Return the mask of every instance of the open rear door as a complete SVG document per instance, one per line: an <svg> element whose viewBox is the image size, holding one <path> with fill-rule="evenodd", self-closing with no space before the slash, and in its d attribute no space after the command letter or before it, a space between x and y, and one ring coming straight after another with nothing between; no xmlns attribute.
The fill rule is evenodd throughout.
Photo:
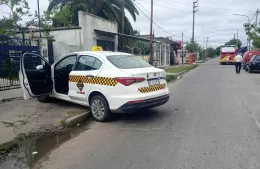
<svg viewBox="0 0 260 169"><path fill-rule="evenodd" d="M53 84L51 74L51 65L42 57L36 54L30 53L26 53L21 56L20 62L20 66L19 77L21 86L23 90L23 93L24 99L29 99L34 97L38 97L38 96L51 94L51 93L53 89Z"/></svg>

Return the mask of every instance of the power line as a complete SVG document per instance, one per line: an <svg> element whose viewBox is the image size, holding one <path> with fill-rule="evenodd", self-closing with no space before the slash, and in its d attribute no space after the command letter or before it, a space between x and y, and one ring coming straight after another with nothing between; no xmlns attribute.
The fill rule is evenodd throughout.
<svg viewBox="0 0 260 169"><path fill-rule="evenodd" d="M185 11L176 9L161 5L161 4L154 3L154 5L155 5L168 9L180 12L188 13L192 13L189 11ZM211 16L207 14L197 13L197 15L206 16ZM150 1L145 0L141 0L141 1L148 2ZM252 12L251 10L250 12Z"/></svg>
<svg viewBox="0 0 260 169"><path fill-rule="evenodd" d="M140 5L141 4L135 1L135 3L137 3L136 5L138 6L139 5L139 10L142 12L140 9L141 6L144 10L149 13L149 11L142 6L142 5ZM158 21L164 25L167 26L166 24L159 20L157 17L156 19L158 19ZM181 34L180 35L172 35L171 33L170 35L174 36L181 37ZM156 26L159 26L154 23ZM169 32L166 32L167 33L169 34ZM145 15L145 14L144 14ZM146 15L147 16L147 15ZM155 18L155 17L154 17ZM149 18L150 19L150 18ZM165 31L164 32L165 32Z"/></svg>
<svg viewBox="0 0 260 169"><path fill-rule="evenodd" d="M184 11L176 9L171 8L158 4L154 3L154 5L155 5L165 8L177 11L186 13L190 13L190 11ZM141 0L141 1L148 2L150 1L145 0Z"/></svg>
<svg viewBox="0 0 260 169"><path fill-rule="evenodd" d="M228 8L224 8L214 7L202 5L199 6L201 7L214 9L221 10L238 11L241 11L254 12L250 10L251 11L247 10L239 10ZM188 3L171 0L167 0L169 1L181 4L187 4L191 5L191 3Z"/></svg>
<svg viewBox="0 0 260 169"><path fill-rule="evenodd" d="M256 15L256 13L252 18L250 22L251 25L252 23L252 22L254 19ZM241 38L246 38L244 37L248 35L246 34ZM244 30L242 34L247 32L246 31L246 30ZM239 37L240 40L241 36L241 34Z"/></svg>
<svg viewBox="0 0 260 169"><path fill-rule="evenodd" d="M160 29L168 34L172 36L178 36L173 34L172 34L162 28L157 24L153 21L154 26L155 25ZM144 12L142 10L137 4L135 4L136 6L141 12L142 13L150 20L152 19Z"/></svg>
<svg viewBox="0 0 260 169"><path fill-rule="evenodd" d="M147 12L149 13L150 12L141 5L141 4L136 1L133 1L137 4L135 5L139 5L139 9L141 7L142 8ZM156 17L157 21L158 21L164 25L167 26L166 24L162 22L157 18ZM181 37L181 32L180 35L176 35L174 36ZM154 16L154 18L155 18L155 17Z"/></svg>

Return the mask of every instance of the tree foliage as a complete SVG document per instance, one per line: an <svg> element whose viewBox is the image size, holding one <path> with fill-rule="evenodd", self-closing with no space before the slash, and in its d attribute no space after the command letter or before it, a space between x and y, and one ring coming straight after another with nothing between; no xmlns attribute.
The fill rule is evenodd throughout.
<svg viewBox="0 0 260 169"><path fill-rule="evenodd" d="M210 47L206 49L206 53L208 58L212 58L216 56L217 54L216 50L214 48Z"/></svg>
<svg viewBox="0 0 260 169"><path fill-rule="evenodd" d="M27 1L25 0L0 0L0 7L5 7L3 8L8 9L8 13L7 11L0 20L0 35L12 35L15 31L20 30L25 27L28 27L33 21L26 22L25 24L21 24L23 23L21 22L23 17L29 17L33 16L29 13L29 6Z"/></svg>
<svg viewBox="0 0 260 169"><path fill-rule="evenodd" d="M220 52L221 46L220 46L215 49L216 53L216 55L220 55Z"/></svg>
<svg viewBox="0 0 260 169"><path fill-rule="evenodd" d="M242 43L240 39L236 40L237 39L232 39L230 40L224 44L227 45L236 45L239 49L242 45Z"/></svg>
<svg viewBox="0 0 260 169"><path fill-rule="evenodd" d="M73 24L73 14L71 8L71 6L67 6L63 8L58 12L54 13L53 20L53 27L71 27Z"/></svg>
<svg viewBox="0 0 260 169"><path fill-rule="evenodd" d="M260 23L259 25L251 24L246 23L245 25L244 23L244 26L246 33L252 41L253 46L257 48L260 48Z"/></svg>
<svg viewBox="0 0 260 169"><path fill-rule="evenodd" d="M59 11L55 14L54 19L54 23L53 26L60 26L70 24L74 25L78 25L78 11L84 11L90 13L108 20L117 22L119 31L121 31L122 24L121 21L122 11L121 0L52 0L49 5L48 10L49 11ZM134 3L134 0L125 0L125 8L130 14L134 21L136 20L136 16L140 14L139 13ZM125 17L124 20L125 24L124 29L124 33L129 34L131 34L133 31L132 25L127 17ZM63 18L60 20L55 18L61 18L59 17Z"/></svg>
<svg viewBox="0 0 260 169"><path fill-rule="evenodd" d="M189 51L187 52L196 53L194 52L199 52L200 48L200 45L195 41L193 44L192 41L191 41L187 43L185 49Z"/></svg>

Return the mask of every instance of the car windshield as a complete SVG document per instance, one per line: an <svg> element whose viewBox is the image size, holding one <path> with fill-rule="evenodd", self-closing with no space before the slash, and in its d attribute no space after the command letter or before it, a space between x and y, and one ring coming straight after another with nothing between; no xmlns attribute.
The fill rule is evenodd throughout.
<svg viewBox="0 0 260 169"><path fill-rule="evenodd" d="M114 55L112 56L108 56L107 59L115 66L121 69L129 69L140 68L151 67L151 65L138 56L130 55Z"/></svg>

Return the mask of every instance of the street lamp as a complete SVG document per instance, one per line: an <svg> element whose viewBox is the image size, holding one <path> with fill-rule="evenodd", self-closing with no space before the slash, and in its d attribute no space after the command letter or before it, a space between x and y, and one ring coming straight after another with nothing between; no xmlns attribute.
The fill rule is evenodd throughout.
<svg viewBox="0 0 260 169"><path fill-rule="evenodd" d="M237 16L246 17L248 20L248 24L250 24L250 20L248 16L247 15L239 14L232 14ZM250 52L251 43L249 37L249 35L247 39L248 40L248 44L247 47L248 45L248 49Z"/></svg>

